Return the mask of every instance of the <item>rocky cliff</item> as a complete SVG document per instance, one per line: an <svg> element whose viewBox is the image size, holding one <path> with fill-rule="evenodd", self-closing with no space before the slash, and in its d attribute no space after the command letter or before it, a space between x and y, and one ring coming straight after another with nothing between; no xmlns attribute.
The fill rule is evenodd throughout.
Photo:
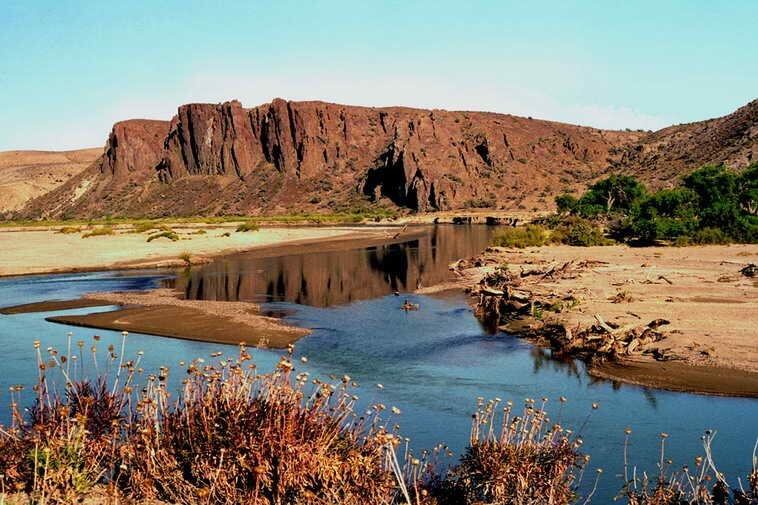
<svg viewBox="0 0 758 505"><path fill-rule="evenodd" d="M659 185L704 162L723 161L739 166L756 158L756 101L724 118L668 128L655 133L610 131L495 113L348 106L321 102L293 102L277 99L249 110L236 101L219 104L190 104L181 106L171 122L136 120L117 123L109 136L104 155L93 166L54 191L29 203L23 213L26 217L127 215L134 216L245 214L302 211L335 210L374 204L426 211L481 207L533 210L552 206L552 196L566 190L577 190L607 171L629 171Z"/></svg>
<svg viewBox="0 0 758 505"><path fill-rule="evenodd" d="M517 207L549 205L551 194L581 184L602 172L622 146L641 137L639 133L615 132L493 113L346 106L320 102L290 102L279 99L248 110L238 102L182 105L171 122L135 120L116 123L109 137L104 154L94 166L46 196L30 203L24 213L35 216L157 215L178 214L236 214L344 208L374 202L422 211L477 206Z"/></svg>

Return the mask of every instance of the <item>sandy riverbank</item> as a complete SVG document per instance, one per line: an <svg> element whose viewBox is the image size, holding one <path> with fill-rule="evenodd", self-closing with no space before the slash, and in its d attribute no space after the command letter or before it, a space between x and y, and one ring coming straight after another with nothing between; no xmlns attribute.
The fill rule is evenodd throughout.
<svg viewBox="0 0 758 505"><path fill-rule="evenodd" d="M478 258L479 266L469 265L458 270L462 280L458 283L474 287L484 275L503 264L519 278L522 272L546 270L572 262L570 275L546 276L517 289L544 300L578 300L578 305L564 303L561 311L540 310L540 320L522 321L533 328L540 325L559 324L576 332L597 325L596 314L613 327L625 328L644 325L661 317L671 322L660 328L664 340L650 343L613 362L592 363L590 372L599 377L649 386L714 394L758 396L758 279L741 275L740 270L745 264L758 262L758 245L734 245L727 246L631 248L623 246L581 248L565 246L553 246L520 250L491 249Z"/></svg>
<svg viewBox="0 0 758 505"><path fill-rule="evenodd" d="M262 315L257 304L245 302L226 302L199 300L185 300L178 297L176 292L170 289L156 289L142 292L91 293L78 300L41 302L0 309L0 314L15 314L112 305L119 306L118 310L80 315L64 315L48 317L48 321L77 326L143 333L161 336L227 344L238 344L243 342L251 346L283 348L308 334L309 330L285 324L279 319Z"/></svg>
<svg viewBox="0 0 758 505"><path fill-rule="evenodd" d="M176 242L163 238L147 242L149 233L133 233L128 229L116 229L116 234L82 238L83 232L64 234L52 229L0 230L0 276L113 269L180 266L187 263L180 257L187 253L193 264L204 262L214 256L278 245L294 245L341 239L374 239L391 237L397 230L384 227L297 227L265 228L252 232L235 232L236 225L226 226L197 224L174 229L180 238Z"/></svg>

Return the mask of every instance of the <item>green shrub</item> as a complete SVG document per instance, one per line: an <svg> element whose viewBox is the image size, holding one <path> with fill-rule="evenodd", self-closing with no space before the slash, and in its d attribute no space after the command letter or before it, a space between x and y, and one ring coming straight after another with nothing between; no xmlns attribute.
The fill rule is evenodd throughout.
<svg viewBox="0 0 758 505"><path fill-rule="evenodd" d="M565 244L573 246L582 246L584 247L609 245L615 242L605 237L601 229L589 221L585 220L579 220L565 226L561 231L560 241Z"/></svg>
<svg viewBox="0 0 758 505"><path fill-rule="evenodd" d="M150 235L147 239L148 244L154 240L162 238L166 238L172 241L177 241L181 239L178 234L172 230L168 230Z"/></svg>
<svg viewBox="0 0 758 505"><path fill-rule="evenodd" d="M251 221L248 221L241 224L237 227L236 232L243 232L258 231L259 227L256 223Z"/></svg>
<svg viewBox="0 0 758 505"><path fill-rule="evenodd" d="M555 200L558 212L562 214L565 213L572 213L576 210L578 202L577 198L570 194L563 194L556 197Z"/></svg>
<svg viewBox="0 0 758 505"><path fill-rule="evenodd" d="M546 245L549 241L551 232L541 225L529 224L528 225L505 229L496 235L494 241L494 245L504 247L510 247L521 248Z"/></svg>
<svg viewBox="0 0 758 505"><path fill-rule="evenodd" d="M698 230L690 239L691 243L703 245L706 244L727 244L733 242L732 238L719 229L709 227Z"/></svg>

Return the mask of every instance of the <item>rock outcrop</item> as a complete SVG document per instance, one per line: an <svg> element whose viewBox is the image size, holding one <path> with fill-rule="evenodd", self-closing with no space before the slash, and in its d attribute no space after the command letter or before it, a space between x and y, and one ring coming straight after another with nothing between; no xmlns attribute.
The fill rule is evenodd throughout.
<svg viewBox="0 0 758 505"><path fill-rule="evenodd" d="M237 100L218 104L186 104L170 122L133 120L115 124L102 158L91 168L50 193L29 203L22 213L26 217L126 215L145 216L204 214L255 214L263 212L338 210L375 203L418 211L428 211L480 207L529 210L549 208L555 195L565 190L580 190L589 182L609 171L631 171L659 185L704 162L721 161L740 165L756 158L756 101L725 118L669 128L653 133L605 130L495 113L348 106L321 102L293 102L279 99L247 110Z"/></svg>

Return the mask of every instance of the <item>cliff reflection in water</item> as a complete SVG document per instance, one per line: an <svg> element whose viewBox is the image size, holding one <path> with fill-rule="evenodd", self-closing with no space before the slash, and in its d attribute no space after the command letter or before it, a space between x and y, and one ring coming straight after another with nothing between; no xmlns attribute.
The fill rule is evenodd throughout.
<svg viewBox="0 0 758 505"><path fill-rule="evenodd" d="M489 244L494 228L482 225L432 225L423 236L405 242L324 252L312 252L269 257L256 257L252 254L241 254L220 259L191 271L169 283L184 293L187 299L234 301L284 301L320 307L344 304L385 295L394 291L409 292L423 286L430 286L451 278L449 264L458 259L472 256L482 251Z"/></svg>

